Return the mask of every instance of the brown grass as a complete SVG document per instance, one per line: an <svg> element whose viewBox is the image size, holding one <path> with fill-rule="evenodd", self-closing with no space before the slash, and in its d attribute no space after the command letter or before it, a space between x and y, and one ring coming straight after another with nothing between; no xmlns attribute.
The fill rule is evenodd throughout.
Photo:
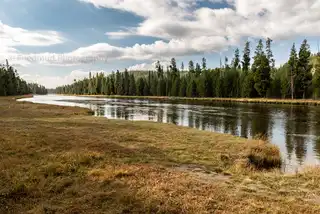
<svg viewBox="0 0 320 214"><path fill-rule="evenodd" d="M71 108L23 103L18 103L10 98L0 98L0 213L316 213L320 211L320 170L316 169L296 175L283 175L277 170L262 172L248 165L250 154L256 158L258 163L279 159L279 152L274 146L257 141L249 141L229 135L219 134L170 125L147 122L135 122L112 120L87 116L87 109Z"/></svg>

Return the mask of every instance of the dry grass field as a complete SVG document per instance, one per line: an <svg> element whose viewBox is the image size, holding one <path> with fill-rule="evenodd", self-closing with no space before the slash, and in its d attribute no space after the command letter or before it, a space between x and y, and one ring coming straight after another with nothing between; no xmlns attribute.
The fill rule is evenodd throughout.
<svg viewBox="0 0 320 214"><path fill-rule="evenodd" d="M201 131L194 129L165 124L111 120L89 116L90 111L85 109L16 102L14 97L0 98L0 213L150 213L298 213L320 213L320 169L309 169L299 174L284 175L278 169L281 162L279 150L274 146L260 140L248 140L227 135Z"/></svg>

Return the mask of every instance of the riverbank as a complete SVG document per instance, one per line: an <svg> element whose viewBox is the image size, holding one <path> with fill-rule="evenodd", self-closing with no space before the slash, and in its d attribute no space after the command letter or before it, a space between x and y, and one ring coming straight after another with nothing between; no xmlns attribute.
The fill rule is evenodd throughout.
<svg viewBox="0 0 320 214"><path fill-rule="evenodd" d="M131 96L109 95L81 95L69 94L67 95L74 96L90 97L103 98L126 99L145 99L161 101L169 100L194 101L216 102L228 102L249 103L274 104L283 104L304 105L313 105L317 106L320 105L320 100L302 99L281 99L259 98L209 98L193 97L195 98L189 97L178 97L146 96Z"/></svg>
<svg viewBox="0 0 320 214"><path fill-rule="evenodd" d="M263 212L315 213L320 211L319 201L320 195L320 169L314 169L295 175L282 175L279 170L261 171L261 169L279 165L280 158L279 149L262 141L256 141L172 125L147 122L136 122L113 120L89 116L91 112L86 109L16 102L13 98L0 98L0 212L23 213L49 213L172 213L238 213Z"/></svg>

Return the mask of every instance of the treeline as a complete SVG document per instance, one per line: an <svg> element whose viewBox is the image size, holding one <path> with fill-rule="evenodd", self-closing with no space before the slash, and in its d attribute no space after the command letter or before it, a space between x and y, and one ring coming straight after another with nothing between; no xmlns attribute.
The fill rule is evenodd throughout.
<svg viewBox="0 0 320 214"><path fill-rule="evenodd" d="M94 75L89 74L89 78L76 81L72 84L56 88L56 93L61 94L82 94L99 95L158 96L202 97L231 97L238 98L242 97L283 98L318 98L320 95L320 55L312 55L307 40L303 41L298 53L293 43L288 62L278 68L275 67L275 62L271 48L272 40L267 38L264 45L263 40L260 40L256 48L252 60L251 53L250 42L246 42L241 58L239 49L235 50L234 56L230 63L226 56L223 62L219 68L209 69L207 67L206 59L203 57L201 65L192 61L188 62L188 69L185 69L185 65L182 63L180 68L178 68L175 58L171 58L171 63L165 70L159 61L156 64L155 71L150 71L144 76L135 76L135 72L129 72L126 70L123 72L114 72L110 75L106 76L102 73ZM316 58L316 63L312 66L311 58Z"/></svg>
<svg viewBox="0 0 320 214"><path fill-rule="evenodd" d="M19 77L17 70L13 68L13 67L9 65L8 61L6 61L6 65L0 64L0 96L10 96L17 95L32 94L30 93L37 94L47 94L47 89L43 86L33 83L29 83L29 85L26 81Z"/></svg>

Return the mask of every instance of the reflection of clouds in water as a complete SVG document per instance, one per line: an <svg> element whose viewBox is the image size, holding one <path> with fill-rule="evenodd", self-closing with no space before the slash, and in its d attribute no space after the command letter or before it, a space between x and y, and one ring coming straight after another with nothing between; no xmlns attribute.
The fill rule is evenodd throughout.
<svg viewBox="0 0 320 214"><path fill-rule="evenodd" d="M320 116L320 109L313 107L305 107L282 105L241 104L217 103L191 105L187 104L182 101L172 103L161 101L161 102L145 100L116 99L100 98L65 96L51 96L36 96L33 98L24 99L24 101L29 101L37 103L50 104L65 106L76 106L88 108L94 110L96 116L103 116L112 119L141 120L175 124L215 132L227 133L248 138L252 138L258 134L267 137L269 141L279 146L288 168L294 169L304 165L317 164L320 159L320 140L316 137L320 135L320 124L317 120Z"/></svg>

